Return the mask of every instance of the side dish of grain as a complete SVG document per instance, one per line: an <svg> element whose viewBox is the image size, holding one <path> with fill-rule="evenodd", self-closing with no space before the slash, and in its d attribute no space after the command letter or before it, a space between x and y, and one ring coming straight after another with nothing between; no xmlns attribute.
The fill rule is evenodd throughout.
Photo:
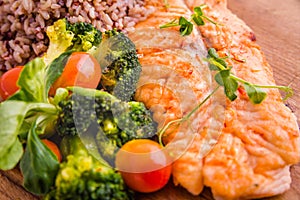
<svg viewBox="0 0 300 200"><path fill-rule="evenodd" d="M48 39L45 33L46 27L58 19L66 17L70 22L87 22L92 24L101 31L103 31L115 28L126 31L134 27L136 23L146 18L153 10L152 8L146 8L143 0L43 0L39 1L29 0L0 0L0 70L5 71L17 65L23 65L34 57L42 55L47 49Z"/></svg>

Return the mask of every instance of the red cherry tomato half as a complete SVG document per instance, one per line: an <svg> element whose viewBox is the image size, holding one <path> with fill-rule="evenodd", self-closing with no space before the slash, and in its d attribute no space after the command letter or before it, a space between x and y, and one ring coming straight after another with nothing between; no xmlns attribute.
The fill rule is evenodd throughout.
<svg viewBox="0 0 300 200"><path fill-rule="evenodd" d="M116 155L116 167L120 172L124 181L128 187L136 191L146 193L157 191L165 186L170 178L171 174L171 163L169 158L167 154L157 142L147 139L136 139L138 140L133 140L123 145Z"/></svg>
<svg viewBox="0 0 300 200"><path fill-rule="evenodd" d="M95 88L97 87L101 77L101 68L99 64L95 58L89 54L84 52L75 52L70 55L70 56L62 73L60 77L55 81L50 89L49 94L53 96L54 94L55 96L56 89L60 87L64 88L70 86L76 86L88 88Z"/></svg>
<svg viewBox="0 0 300 200"><path fill-rule="evenodd" d="M0 79L0 94L3 100L5 100L19 90L19 86L17 84L18 79L23 68L22 66L18 66L18 67L13 68L8 71L4 73Z"/></svg>
<svg viewBox="0 0 300 200"><path fill-rule="evenodd" d="M53 142L47 139L42 139L42 142L54 153L57 158L60 163L62 159L62 157L60 151L57 145Z"/></svg>

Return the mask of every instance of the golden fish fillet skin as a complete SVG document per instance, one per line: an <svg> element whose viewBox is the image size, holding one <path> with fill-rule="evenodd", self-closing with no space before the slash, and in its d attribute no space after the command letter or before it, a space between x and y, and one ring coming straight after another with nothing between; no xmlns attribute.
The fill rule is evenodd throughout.
<svg viewBox="0 0 300 200"><path fill-rule="evenodd" d="M243 87L239 87L237 99L232 102L225 100L225 96L218 94L202 106L191 118L188 124L171 128L164 135L163 139L165 143L169 144L177 156L173 164L172 174L175 185L180 185L194 195L200 194L204 186L210 187L215 199L250 199L276 195L284 192L289 189L291 181L289 167L300 161L300 144L299 129L296 118L290 110L285 106L277 89L267 89L267 98L259 105L252 104L244 91ZM137 24L134 31L127 33L136 45L142 67L142 72L135 97L154 112L154 118L158 123L160 128L172 120L180 119L189 112L209 94L214 86L214 81L207 65L203 60L206 56L207 48L214 47L220 56L231 55L232 59L226 61L233 67L232 72L239 77L256 84L265 85L275 85L272 70L260 48L256 43L253 31L241 20L228 10L225 0L168 0L170 8L166 9L162 0L148 0L145 4L155 10L149 18ZM159 29L159 26L181 16L189 17L192 13L193 8L206 3L205 15L223 25L219 26L207 22L203 27L194 28L191 36L181 37L177 28Z"/></svg>

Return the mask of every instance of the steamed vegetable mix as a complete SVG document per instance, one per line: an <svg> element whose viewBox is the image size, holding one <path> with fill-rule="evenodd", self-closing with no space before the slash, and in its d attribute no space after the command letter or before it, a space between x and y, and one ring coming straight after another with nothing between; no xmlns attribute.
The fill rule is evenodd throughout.
<svg viewBox="0 0 300 200"><path fill-rule="evenodd" d="M47 34L50 40L49 47L44 58L45 62L49 63L66 51L81 51L88 52L97 59L102 69L102 77L99 85L99 89L103 89L114 95L118 98L125 101L131 100L132 96L135 91L135 87L140 75L141 70L141 66L138 59L135 46L131 40L121 32L115 30L111 30L101 33L89 24L85 23L80 23L70 24L66 19L60 19L51 26L47 28Z"/></svg>
<svg viewBox="0 0 300 200"><path fill-rule="evenodd" d="M112 165L114 165L114 159L116 151L124 144L132 139L143 138L149 138L156 134L156 125L152 119L151 112L145 108L143 103L134 101L126 102L119 100L114 96L104 91L98 91L79 88L73 88L73 95L62 101L59 104L61 111L57 124L58 133L62 136L69 135L78 135L82 137L88 136L93 138L96 142L103 158Z"/></svg>
<svg viewBox="0 0 300 200"><path fill-rule="evenodd" d="M101 200L128 200L133 199L133 194L124 183L120 173L110 167L106 163L102 163L90 155L78 136L65 136L61 143L64 155L66 158L66 162L62 163L56 178L54 188L51 192L46 195L46 200L64 200L83 199L90 200L94 199Z"/></svg>
<svg viewBox="0 0 300 200"><path fill-rule="evenodd" d="M47 33L50 39L50 46L45 56L41 58L36 58L25 65L14 83L18 88L10 94L9 98L0 104L0 170L6 170L13 169L19 162L24 178L24 185L27 190L35 194L42 195L48 194L47 199L131 199L130 192L126 189L119 173L109 166L103 158L109 158L108 162L113 165L115 152L126 142L135 138L147 138L155 134L155 124L152 119L151 112L145 108L141 102L128 101L135 91L135 86L140 74L140 68L133 43L122 33L111 31L104 34L106 39L102 41L102 34L90 25L82 23L70 24L65 20L59 20L47 29ZM54 137L57 144L61 142L60 150L69 149L80 146L78 151L69 151L69 155L63 154L61 161L60 153L54 144L50 142ZM72 144L70 148L64 141L66 137L77 137L80 136L84 145ZM100 81L104 76L106 83L113 82L115 86L107 87ZM105 48L103 60L99 58L101 52L100 47ZM102 86L102 91L95 89L98 85ZM96 60L92 55L97 55ZM109 37L113 40L105 40ZM90 50L90 53L84 52Z"/></svg>

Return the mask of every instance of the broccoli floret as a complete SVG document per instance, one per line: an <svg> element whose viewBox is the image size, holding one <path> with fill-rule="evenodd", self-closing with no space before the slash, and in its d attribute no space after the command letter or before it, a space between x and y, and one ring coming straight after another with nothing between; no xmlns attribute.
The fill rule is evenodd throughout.
<svg viewBox="0 0 300 200"><path fill-rule="evenodd" d="M106 161L113 165L114 163L115 154L120 147L127 142L133 139L142 138L149 138L155 135L156 131L156 124L153 120L151 111L147 110L143 103L131 101L129 102L121 101L114 96L104 91L98 91L96 96L87 96L75 93L70 96L70 97L59 104L61 108L62 112L59 118L57 126L58 132L61 136L68 135L77 135L82 136L85 134L90 134L96 141L100 153Z"/></svg>
<svg viewBox="0 0 300 200"><path fill-rule="evenodd" d="M50 26L48 26L46 32L49 39L49 46L45 55L44 58L45 63L48 64L52 62L56 58L63 53L68 50L81 51L87 51L94 46L98 46L101 41L102 33L97 29L90 24L81 22L76 23L72 24L65 19L59 19Z"/></svg>
<svg viewBox="0 0 300 200"><path fill-rule="evenodd" d="M72 44L72 42L74 35L71 31L67 31L67 20L63 19L62 19L53 23L53 25L47 27L46 33L49 39L49 46L45 55L44 56L44 60L46 64L50 63L61 54L67 50Z"/></svg>
<svg viewBox="0 0 300 200"><path fill-rule="evenodd" d="M146 109L143 103L139 102L120 102L112 104L111 111L105 113L105 117L99 124L99 126L92 126L93 132L98 132L95 138L102 156L105 160L113 166L115 159L115 155L119 149L127 142L134 139L141 138L149 138L156 134L156 125L152 118L150 111ZM98 110L101 112L101 108Z"/></svg>
<svg viewBox="0 0 300 200"><path fill-rule="evenodd" d="M54 189L46 196L45 200L90 200L94 199L101 200L128 200L133 199L133 192L126 187L120 174L120 173L115 170L104 163L100 162L90 155L78 136L67 136L62 139L61 146L62 152L66 157L66 161L60 164L60 168L55 181Z"/></svg>
<svg viewBox="0 0 300 200"><path fill-rule="evenodd" d="M89 23L79 22L72 24L68 22L67 21L66 29L74 34L74 36L72 40L73 45L69 47L68 50L80 51L84 51L85 52L92 48L94 46L96 46L100 44L102 37L102 33L97 29Z"/></svg>
<svg viewBox="0 0 300 200"><path fill-rule="evenodd" d="M138 59L136 52L136 48L133 42L126 36L121 32L116 31L118 30L110 30L103 33L102 37L102 41L96 49L92 49L90 52L98 61L102 69L102 75L100 83L97 89L104 89L118 98L124 101L130 101L136 89L136 85L140 76L141 70L141 66Z"/></svg>
<svg viewBox="0 0 300 200"><path fill-rule="evenodd" d="M148 138L154 135L156 130L154 129L155 127L150 111L146 109L146 108L142 102L131 101L121 106L115 104L113 108L114 119L108 119L105 124L103 124L102 128L106 127L108 129L114 130L114 126L111 126L114 124L123 131L114 134L112 130L110 135L109 133L107 137L111 137L114 135L119 138L117 144L118 147L120 147L127 142L133 139L139 138L143 138L147 137ZM106 125L111 124L110 127ZM106 123L109 120L110 123Z"/></svg>

